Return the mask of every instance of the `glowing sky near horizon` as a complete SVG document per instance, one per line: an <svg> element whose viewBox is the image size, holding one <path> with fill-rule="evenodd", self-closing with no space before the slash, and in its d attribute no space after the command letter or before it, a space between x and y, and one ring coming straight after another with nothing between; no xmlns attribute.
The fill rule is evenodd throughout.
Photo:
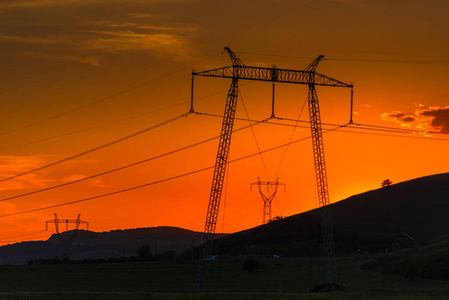
<svg viewBox="0 0 449 300"><path fill-rule="evenodd" d="M0 180L83 152L185 113L190 109L191 72L231 65L223 46L228 46L248 65L294 69L303 69L321 53L328 59L318 65L318 72L354 85L354 123L422 131L428 134L404 134L346 128L326 133L324 139L331 202L342 200L354 194L377 188L386 177L396 182L448 171L447 148L449 128L449 43L447 38L449 3L443 0L357 1L353 0L209 1L201 0L135 1L113 0L9 0L0 2L0 89L2 93L0 138ZM94 231L171 225L199 231L203 230L212 177L212 169L127 192L60 207L12 216L5 215L97 196L214 166L218 139L195 147L124 170L37 194L0 202L0 244L46 238L53 232L45 232L45 223L57 213L60 218L75 218L80 213ZM287 185L286 191L280 190L273 205L273 215L289 216L317 207L312 147L309 128L261 124L233 134L230 156L232 160L296 140L304 141L230 164L219 218L218 231L233 232L260 225L262 221L262 201L256 190L250 191L250 184L258 180L279 180ZM0 183L0 199L62 184L153 157L217 136L222 125L219 117L191 114L176 121L122 142L43 170ZM271 83L241 81L237 117L260 120L271 116ZM195 111L222 115L230 80L196 77L195 82ZM341 88L317 87L323 123L344 124L348 123L350 90ZM276 84L276 117L308 120L307 105L302 111L308 87ZM235 120L235 129L249 125L247 121ZM272 121L292 125L296 122ZM325 131L335 126L323 126Z"/></svg>

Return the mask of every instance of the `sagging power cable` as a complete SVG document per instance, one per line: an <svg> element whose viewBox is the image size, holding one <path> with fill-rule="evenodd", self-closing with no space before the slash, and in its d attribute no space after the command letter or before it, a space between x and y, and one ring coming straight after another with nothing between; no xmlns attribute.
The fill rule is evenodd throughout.
<svg viewBox="0 0 449 300"><path fill-rule="evenodd" d="M343 61L355 62L372 63L389 63L398 64L396 63L403 64L426 64L445 65L449 64L449 61L445 60L410 60L390 59L392 60L384 59L368 59L346 58L326 58L326 60ZM272 54L268 54L249 52L235 52L241 54L262 56L277 57L297 59L314 59L314 57L306 56L281 55Z"/></svg>
<svg viewBox="0 0 449 300"><path fill-rule="evenodd" d="M294 125L293 130L293 131L290 136L288 142L278 167L278 169L276 173L275 178L277 178L284 160L286 156L290 144L293 138L295 132L298 127L299 127L298 124L300 121L300 119L306 104L308 99L306 98L302 106L299 114Z"/></svg>
<svg viewBox="0 0 449 300"><path fill-rule="evenodd" d="M187 113L183 114L168 120L155 125L151 126L139 131L107 143L88 150L65 158L43 166L21 173L5 178L0 180L0 183L10 180L48 168L71 160L91 153L105 148L116 144L137 136L150 131L159 127L166 125L189 115L191 113Z"/></svg>
<svg viewBox="0 0 449 300"><path fill-rule="evenodd" d="M95 196L54 205L39 208L18 212L8 214L0 215L0 218L18 215L39 211L58 207L70 205L78 203L92 200L106 197L123 193L139 189L153 185L169 181L191 175L199 173L204 171L209 170L214 168L214 166L210 166L204 168L167 178L136 186L112 192ZM255 153L248 155L229 161L229 163L232 163L247 159L260 154L276 150L286 146L289 144L284 144L278 146L267 149L260 152ZM311 138L310 136L304 138L296 140L291 142L290 145L296 143L307 140ZM337 130L343 126L344 125L331 129L327 130L322 134L325 134Z"/></svg>
<svg viewBox="0 0 449 300"><path fill-rule="evenodd" d="M71 113L85 108L93 105L116 97L126 93L137 89L162 79L170 76L186 69L190 68L195 65L199 64L203 62L221 54L222 53L215 53L215 54L178 69L158 77L126 89L109 96L100 99L87 104L61 113L26 125L10 130L0 133L0 135L5 135L11 133L37 125L45 122Z"/></svg>
<svg viewBox="0 0 449 300"><path fill-rule="evenodd" d="M16 145L0 148L0 150L7 150L19 147L26 146L55 139L72 135L96 129L114 124L120 123L147 115L158 112L178 106L188 102L178 103L173 105L162 108L147 112L132 116L118 120L113 121L106 123L83 129L77 130L54 136L37 140L32 141Z"/></svg>
<svg viewBox="0 0 449 300"><path fill-rule="evenodd" d="M47 191L63 187L73 184L92 179L98 177L113 173L119 171L142 164L173 154L201 145L219 138L219 135L211 138L180 148L146 159L130 164L89 176L57 185L26 193L13 196L1 199L0 198L0 202L5 201L11 200L23 197L28 196ZM233 131L236 132L243 130L251 126L249 125L237 129ZM252 124L252 126L265 122L265 120L257 122L259 123Z"/></svg>
<svg viewBox="0 0 449 300"><path fill-rule="evenodd" d="M247 118L247 119L250 128L256 145L258 150L259 151L261 160L267 176L268 180L270 178L268 170L263 156L260 152L261 152L259 144L254 130L252 126L252 123L249 117L249 115L242 95L239 89L240 98ZM271 119L272 118L269 118L265 120L267 121Z"/></svg>

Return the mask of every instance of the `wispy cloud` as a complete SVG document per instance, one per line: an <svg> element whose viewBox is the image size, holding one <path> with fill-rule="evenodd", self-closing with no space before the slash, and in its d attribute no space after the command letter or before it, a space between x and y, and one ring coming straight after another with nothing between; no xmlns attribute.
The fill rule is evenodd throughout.
<svg viewBox="0 0 449 300"><path fill-rule="evenodd" d="M52 60L58 60L71 61L89 65L94 66L101 66L101 57L98 55L87 55L83 56L81 55L64 54L60 54L56 55L51 53L31 52L27 51L18 51L14 52L0 51L0 54L6 56L21 57L32 58Z"/></svg>
<svg viewBox="0 0 449 300"><path fill-rule="evenodd" d="M399 124L404 127L412 128L424 131L424 132L435 133L449 134L449 106L439 107L440 106L430 107L425 107L421 105L418 105L413 112L409 112L405 113L397 111L390 113L385 113L381 115L382 120L394 122Z"/></svg>
<svg viewBox="0 0 449 300"><path fill-rule="evenodd" d="M35 168L40 166L45 162L42 158L34 156L0 156L0 175L5 173L9 174L26 171L31 168Z"/></svg>
<svg viewBox="0 0 449 300"><path fill-rule="evenodd" d="M17 36L2 34L0 32L0 39L1 39L13 42L29 44L56 44L61 43L61 40L55 39L56 38L51 38L31 37Z"/></svg>
<svg viewBox="0 0 449 300"><path fill-rule="evenodd" d="M86 41L85 46L91 49L113 52L118 51L135 51L148 50L163 53L167 53L167 52L184 56L188 55L184 49L184 41L176 35L163 33L139 33L129 30L125 31L89 31L98 35L100 35L97 38Z"/></svg>
<svg viewBox="0 0 449 300"><path fill-rule="evenodd" d="M129 15L134 18L146 19L149 18L152 18L157 15L156 14L148 13L133 13Z"/></svg>
<svg viewBox="0 0 449 300"><path fill-rule="evenodd" d="M148 25L140 25L133 23L124 23L122 24L98 24L90 26L88 25L81 26L78 30L48 34L40 37L37 32L32 35L16 35L0 33L0 40L7 45L16 45L13 51L6 51L7 47L4 47L3 53L10 56L36 57L48 59L67 60L95 66L99 66L102 54L111 53L137 51L150 51L159 56L168 56L172 58L184 58L189 57L192 53L185 40L182 36L174 33L177 29L173 27L168 27ZM98 30L84 29L87 27L98 27ZM29 49L28 45L33 45L33 50Z"/></svg>
<svg viewBox="0 0 449 300"><path fill-rule="evenodd" d="M142 29L163 32L168 32L166 31L175 32L185 32L187 31L192 32L197 31L197 28L184 26L184 27L162 26L150 25L146 24L128 23L116 23L112 24L107 24L108 27L115 28L121 28L138 29Z"/></svg>
<svg viewBox="0 0 449 300"><path fill-rule="evenodd" d="M120 56L124 53L144 54L146 58L177 60L183 60L195 55L190 43L198 32L198 28L173 15L174 13L169 8L171 3L185 3L194 0L139 0L133 1L117 0L5 0L0 2L0 41L1 51L4 55L11 56L32 57L55 60L62 60L95 66L99 66L106 61L118 64L122 62Z"/></svg>
<svg viewBox="0 0 449 300"><path fill-rule="evenodd" d="M101 65L100 60L101 60L99 56L82 56L69 55L65 56L58 56L50 57L48 58L67 60L77 62L89 65L95 66L99 66Z"/></svg>
<svg viewBox="0 0 449 300"><path fill-rule="evenodd" d="M90 0L62 0L64 1L58 0L11 0L9 1L4 1L0 3L0 9L3 8L32 8L49 6L53 6L57 5L58 6L70 4L79 4L93 2Z"/></svg>
<svg viewBox="0 0 449 300"><path fill-rule="evenodd" d="M0 9L5 8L32 8L54 6L60 6L78 4L96 4L99 2L105 2L111 4L111 2L115 2L123 4L130 1L124 0L117 0L113 1L109 0L3 0L0 3ZM155 3L162 3L166 2L171 3L184 3L192 1L190 0L147 0L143 1L139 1L144 4ZM145 16L145 13L141 13L140 15Z"/></svg>
<svg viewBox="0 0 449 300"><path fill-rule="evenodd" d="M64 175L61 175L60 171L53 171L43 170L35 172L6 181L0 183L0 191L32 189L39 189L62 183L83 179L89 176L82 173L82 170L92 165L97 163L97 160L87 159L69 162ZM6 178L41 167L55 160L55 156L47 155L43 155L39 156L0 156L0 179ZM104 187L105 185L101 179L97 178L92 180L86 180L84 185L95 187Z"/></svg>
<svg viewBox="0 0 449 300"><path fill-rule="evenodd" d="M396 111L392 113L383 113L381 117L383 120L395 122L405 127L409 127L413 124L416 119L415 115L403 113L398 111Z"/></svg>
<svg viewBox="0 0 449 300"><path fill-rule="evenodd" d="M34 156L0 156L0 178L6 178L22 172L37 168L45 163L45 160L43 158ZM35 188L42 188L46 187L48 183L52 181L52 180L47 179L37 173L33 173L22 176L16 179L11 180L0 183L0 190L13 190Z"/></svg>

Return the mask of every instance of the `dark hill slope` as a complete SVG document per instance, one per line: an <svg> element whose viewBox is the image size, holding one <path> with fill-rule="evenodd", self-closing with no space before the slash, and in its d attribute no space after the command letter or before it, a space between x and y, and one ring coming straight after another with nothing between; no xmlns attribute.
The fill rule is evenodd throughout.
<svg viewBox="0 0 449 300"><path fill-rule="evenodd" d="M406 232L416 240L422 243L433 243L449 238L449 173L445 173L416 179L360 194L330 205L333 220L337 253L342 254L355 253L358 249L379 252L385 251L385 234ZM222 238L217 244L217 251L226 254L268 254L289 255L316 254L321 255L321 231L319 218L320 208Z"/></svg>
<svg viewBox="0 0 449 300"><path fill-rule="evenodd" d="M94 232L82 230L78 231L69 250L69 255L71 259L79 260L86 259L103 259L134 256L137 252L137 249L143 245L148 245L152 254L157 254L166 251L173 251L180 253L187 250L193 245L198 245L202 240L202 233L175 227L155 227L151 228L145 228L121 230L117 230L106 232ZM25 264L29 259L51 258L62 255L62 248L60 238L55 233L47 241L29 242L25 242L8 245L0 247L0 263L7 264ZM67 240L73 235L74 231L70 231L61 234L62 240Z"/></svg>
<svg viewBox="0 0 449 300"><path fill-rule="evenodd" d="M432 243L449 238L449 173L445 173L416 179L400 183L387 187L357 195L331 205L336 232L354 233L370 235L382 235L390 233L406 232L414 238L425 243Z"/></svg>

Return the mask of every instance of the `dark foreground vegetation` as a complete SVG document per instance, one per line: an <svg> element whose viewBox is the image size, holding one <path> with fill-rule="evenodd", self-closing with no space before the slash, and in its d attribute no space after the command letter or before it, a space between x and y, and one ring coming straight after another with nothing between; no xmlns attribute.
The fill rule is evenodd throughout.
<svg viewBox="0 0 449 300"><path fill-rule="evenodd" d="M154 256L150 251L150 247L147 245L143 245L137 249L137 255L117 257L113 257L106 259L71 259L66 256L57 256L50 258L31 259L27 261L28 265L38 264L43 265L66 264L94 264L113 263L136 262L159 261L166 261L185 260L185 257L188 256L187 252L181 255L177 255L175 251L164 251Z"/></svg>
<svg viewBox="0 0 449 300"><path fill-rule="evenodd" d="M326 293L316 288L325 284L324 261L320 258L230 257L211 262L207 286L202 292L195 291L194 285L197 263L181 261L160 261L77 264L39 264L15 266L11 265L0 266L0 299L219 299L333 299L392 299L396 300L407 299L447 299L449 292L448 281L417 278L411 279L401 275L390 274L379 267L364 271L364 266L372 262L372 258L349 257L338 259L339 280L342 291Z"/></svg>
<svg viewBox="0 0 449 300"><path fill-rule="evenodd" d="M421 279L444 280L449 281L449 241L447 240L431 245L407 250L394 253L390 255L385 255L369 260L361 266L362 270L376 270L395 275L401 276L411 281L421 280Z"/></svg>

